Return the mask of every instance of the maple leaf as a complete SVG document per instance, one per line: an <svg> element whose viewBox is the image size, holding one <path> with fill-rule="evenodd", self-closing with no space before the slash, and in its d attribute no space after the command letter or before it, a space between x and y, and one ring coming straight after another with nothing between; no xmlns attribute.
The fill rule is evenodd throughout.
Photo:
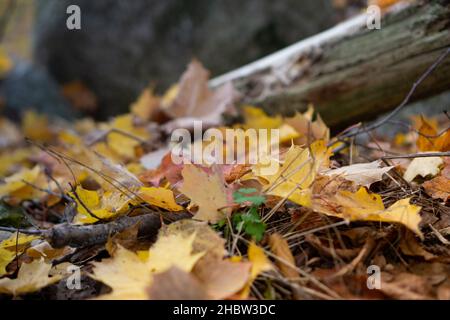
<svg viewBox="0 0 450 320"><path fill-rule="evenodd" d="M154 276L153 282L148 291L149 298L155 300L202 300L211 299L206 290L201 281L197 279L194 275L175 267L172 267L164 272Z"/></svg>
<svg viewBox="0 0 450 320"><path fill-rule="evenodd" d="M100 262L93 262L94 267L92 277L97 280L102 282L113 289L112 293L101 296L98 298L105 299L146 299L146 293L145 291L151 280L151 274L147 264L140 259L137 254L126 249L119 245L115 251L112 259L105 259Z"/></svg>
<svg viewBox="0 0 450 320"><path fill-rule="evenodd" d="M386 173L393 168L393 166L381 167L381 160L377 160L370 163L366 163L354 164L349 166L345 166L340 168L327 171L322 174L332 176L338 176L342 177L347 180L352 181L359 185L369 187L373 183L382 180L382 176Z"/></svg>
<svg viewBox="0 0 450 320"><path fill-rule="evenodd" d="M25 235L21 233L17 234L17 232L6 239L0 242L0 276L6 274L6 268L10 262L11 262L18 256L22 254L26 246L30 244L34 240L38 239L38 237L30 235Z"/></svg>
<svg viewBox="0 0 450 320"><path fill-rule="evenodd" d="M151 284L154 274L160 273L166 271L172 267L176 267L189 273L197 261L203 256L204 252L192 253L193 249L193 244L196 237L196 232L189 235L180 232L170 233L161 232L156 242L142 259L139 255L126 249L119 245L115 251L112 258L93 263L94 267L92 277L97 280L101 281L109 286L113 289L112 293L98 297L101 299L146 299L147 295L146 290Z"/></svg>
<svg viewBox="0 0 450 320"><path fill-rule="evenodd" d="M30 169L24 169L4 179L4 184L0 185L0 197L9 196L14 196L19 198L23 200L30 196L30 191L32 194L32 188L28 183L34 184L40 175L41 171L39 166L35 166L34 168Z"/></svg>
<svg viewBox="0 0 450 320"><path fill-rule="evenodd" d="M264 188L267 194L274 195L282 198L286 198L298 204L305 206L311 206L311 192L310 188L318 172L329 165L329 158L332 151L326 147L325 142L320 140L311 144L310 148L303 148L293 145L287 153L283 164L275 175L262 176L269 181L269 185Z"/></svg>
<svg viewBox="0 0 450 320"><path fill-rule="evenodd" d="M416 143L418 150L423 152L430 151L450 151L450 129L448 129L444 132L438 135L437 125L432 121L426 119L422 115L420 118L420 126L418 130L419 134Z"/></svg>
<svg viewBox="0 0 450 320"><path fill-rule="evenodd" d="M225 217L225 213L219 210L225 208L229 205L231 196L230 190L225 183L223 177L215 167L213 167L213 173L209 174L200 168L194 165L185 165L182 171L182 175L184 179L183 184L179 191L189 197L194 204L198 205L199 209L195 215L195 219L207 221L215 223Z"/></svg>
<svg viewBox="0 0 450 320"><path fill-rule="evenodd" d="M410 204L410 198L403 199L399 200L386 209L379 194L369 194L363 186L355 193L348 191L339 191L334 198L328 199L323 203L319 200L315 200L313 204L314 210L333 216L338 217L352 221L373 221L395 223L399 223L405 226L423 238L423 235L419 228L419 224L421 220L421 216L419 214L421 207Z"/></svg>
<svg viewBox="0 0 450 320"><path fill-rule="evenodd" d="M108 134L107 139L107 143L110 148L115 152L120 155L128 159L133 159L136 155L136 148L140 145L142 141L147 141L150 137L148 132L142 127L135 126L133 115L129 114L119 116L115 117L107 129L117 129L124 133L116 132L114 131Z"/></svg>
<svg viewBox="0 0 450 320"><path fill-rule="evenodd" d="M191 127L194 120L201 120L205 126L210 126L220 124L222 113L234 113L234 106L235 92L232 84L228 83L216 89L214 92L210 90L208 84L209 73L198 61L194 60L189 64L187 71L182 76L178 86L172 88L163 100L163 110L175 120L164 125L165 129L169 132L176 128Z"/></svg>
<svg viewBox="0 0 450 320"><path fill-rule="evenodd" d="M172 191L168 189L160 187L159 188L153 187L142 187L138 194L140 198L144 200L148 203L155 206L165 209L169 211L180 211L185 209L176 203L175 200L174 195Z"/></svg>
<svg viewBox="0 0 450 320"><path fill-rule="evenodd" d="M8 278L0 279L0 293L4 293L11 294L15 296L21 294L33 292L41 289L60 280L63 276L59 275L55 275L49 278L49 273L53 265L45 263L43 258L40 260L36 260L28 264L22 264L21 268L20 268L16 279L10 279Z"/></svg>
<svg viewBox="0 0 450 320"><path fill-rule="evenodd" d="M317 115L317 119L313 120L314 111L314 107L311 105L309 105L307 111L302 114L298 112L292 117L285 119L285 123L289 125L297 132L299 136L294 141L295 144L300 145L304 145L312 143L313 141L322 140L328 142L330 138L330 130L323 121L319 114Z"/></svg>
<svg viewBox="0 0 450 320"><path fill-rule="evenodd" d="M449 157L444 159L445 165L440 174L436 177L422 184L427 193L431 195L434 198L441 199L446 203L450 198L450 161Z"/></svg>

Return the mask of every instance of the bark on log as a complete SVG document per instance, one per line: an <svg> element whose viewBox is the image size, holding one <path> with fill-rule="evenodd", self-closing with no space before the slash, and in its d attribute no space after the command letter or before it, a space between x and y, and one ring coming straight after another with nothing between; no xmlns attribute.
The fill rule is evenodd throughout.
<svg viewBox="0 0 450 320"><path fill-rule="evenodd" d="M450 0L425 0L394 7L383 15L380 30L369 30L366 23L367 15L363 14L322 33L295 44L271 55L219 77L210 81L212 88L231 80L244 97L244 102L260 106L270 114L282 114L289 115L298 110L304 110L309 102L313 103L328 125L338 128L368 119L396 107L403 100L413 84L450 44ZM428 97L450 89L450 58L448 58L418 87L411 101Z"/></svg>

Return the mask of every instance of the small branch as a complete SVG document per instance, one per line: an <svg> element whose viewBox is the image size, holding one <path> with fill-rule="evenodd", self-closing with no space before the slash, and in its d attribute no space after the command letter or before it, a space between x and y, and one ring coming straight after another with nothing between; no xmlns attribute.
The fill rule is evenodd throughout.
<svg viewBox="0 0 450 320"><path fill-rule="evenodd" d="M392 159L415 158L434 157L450 157L450 152L431 152L427 153L422 153L410 154L391 156L387 156L380 158L383 159Z"/></svg>

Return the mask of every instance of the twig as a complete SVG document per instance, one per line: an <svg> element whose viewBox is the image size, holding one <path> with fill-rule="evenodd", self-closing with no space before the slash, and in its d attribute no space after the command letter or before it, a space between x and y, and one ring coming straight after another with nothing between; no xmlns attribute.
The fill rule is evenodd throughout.
<svg viewBox="0 0 450 320"><path fill-rule="evenodd" d="M392 159L415 158L434 157L450 157L450 152L431 152L427 153L423 153L407 154L403 155L387 156L382 157L381 159Z"/></svg>

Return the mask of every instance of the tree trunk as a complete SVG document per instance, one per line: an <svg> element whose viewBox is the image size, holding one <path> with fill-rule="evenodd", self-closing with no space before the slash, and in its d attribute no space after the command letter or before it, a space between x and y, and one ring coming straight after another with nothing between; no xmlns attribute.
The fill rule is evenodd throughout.
<svg viewBox="0 0 450 320"><path fill-rule="evenodd" d="M237 89L243 94L244 102L260 106L270 114L291 114L297 110L304 110L309 102L313 103L328 125L338 128L367 119L394 108L404 99L413 84L450 45L450 0L427 0L416 3L396 7L383 15L380 30L368 30L367 25L367 15L363 14L311 38L304 40L271 55L212 80L211 86L217 86L231 80ZM447 57L442 63L416 90L411 100L416 100L437 94L450 88L450 57Z"/></svg>

